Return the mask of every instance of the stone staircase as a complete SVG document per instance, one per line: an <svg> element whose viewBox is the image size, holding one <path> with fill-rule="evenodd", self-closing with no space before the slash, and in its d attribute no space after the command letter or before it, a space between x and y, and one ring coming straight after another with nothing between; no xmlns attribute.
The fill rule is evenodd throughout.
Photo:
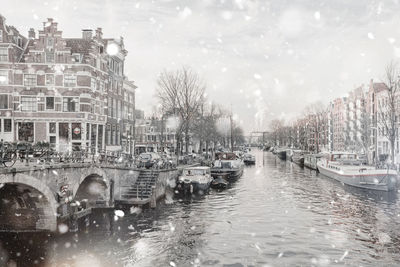
<svg viewBox="0 0 400 267"><path fill-rule="evenodd" d="M156 183L159 173L157 170L149 170L141 170L135 184L125 189L121 195L121 199L129 202L132 204L144 204L149 203L153 192L153 187L155 187Z"/></svg>

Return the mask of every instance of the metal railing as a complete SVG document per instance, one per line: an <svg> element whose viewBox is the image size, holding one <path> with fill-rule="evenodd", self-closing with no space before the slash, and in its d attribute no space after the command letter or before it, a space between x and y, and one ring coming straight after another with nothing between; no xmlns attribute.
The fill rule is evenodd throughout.
<svg viewBox="0 0 400 267"><path fill-rule="evenodd" d="M86 163L99 164L103 166L114 166L130 168L143 168L147 166L143 163L143 159L122 151L97 150L97 153L95 147L73 146L73 151L57 151L54 145L44 142L33 143L25 142L10 143L0 140L0 168L6 168L13 167L17 162L24 163L27 167L32 161L36 164L78 163ZM146 167L148 168L159 170L160 169L171 169L176 167L176 165L172 159L163 156L161 158L152 161L151 165Z"/></svg>

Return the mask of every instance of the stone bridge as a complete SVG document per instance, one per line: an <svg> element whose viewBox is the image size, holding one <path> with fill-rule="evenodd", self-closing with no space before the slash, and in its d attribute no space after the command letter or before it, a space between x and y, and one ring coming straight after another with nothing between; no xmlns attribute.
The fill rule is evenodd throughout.
<svg viewBox="0 0 400 267"><path fill-rule="evenodd" d="M60 163L51 165L21 166L0 169L0 231L21 231L29 229L55 231L62 218L68 218L72 213L93 208L105 208L114 206L114 201L121 200L121 188L125 188L134 184L138 178L140 171L132 168L113 166L102 166L98 164L86 163ZM176 169L172 176L167 174L169 179L176 179ZM157 197L161 196L159 187L157 192ZM165 188L167 182L161 183Z"/></svg>

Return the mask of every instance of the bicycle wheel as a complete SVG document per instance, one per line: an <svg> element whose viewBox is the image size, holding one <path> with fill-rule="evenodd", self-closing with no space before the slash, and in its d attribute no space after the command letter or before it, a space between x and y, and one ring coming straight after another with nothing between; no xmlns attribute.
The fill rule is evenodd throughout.
<svg viewBox="0 0 400 267"><path fill-rule="evenodd" d="M17 153L13 151L8 151L4 153L3 158L3 163L5 167L12 167L15 163L17 160Z"/></svg>

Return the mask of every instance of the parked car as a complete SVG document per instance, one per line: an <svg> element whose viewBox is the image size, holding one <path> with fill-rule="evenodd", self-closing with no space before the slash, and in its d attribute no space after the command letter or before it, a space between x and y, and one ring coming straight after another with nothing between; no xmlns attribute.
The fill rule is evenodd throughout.
<svg viewBox="0 0 400 267"><path fill-rule="evenodd" d="M138 167L144 167L148 169L151 168L161 160L161 156L156 153L152 152L147 152L149 153L143 153L139 155L138 162Z"/></svg>

